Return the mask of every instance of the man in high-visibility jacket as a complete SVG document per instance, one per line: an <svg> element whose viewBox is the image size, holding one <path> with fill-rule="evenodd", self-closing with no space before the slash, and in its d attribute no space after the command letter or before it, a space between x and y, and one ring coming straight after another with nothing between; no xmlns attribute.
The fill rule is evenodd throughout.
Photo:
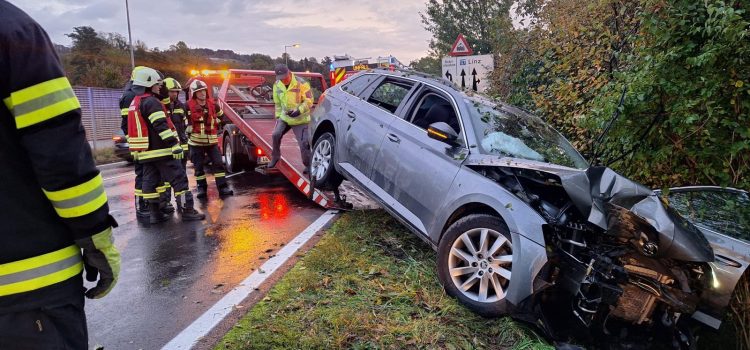
<svg viewBox="0 0 750 350"><path fill-rule="evenodd" d="M195 210L192 195L188 189L188 182L186 174L181 165L181 161L184 157L184 153L173 127L171 120L167 118L166 109L162 101L168 98L161 73L151 68L145 67L134 74L133 85L145 88L145 92L135 97L129 108L128 125L130 150L136 161L143 164L143 197L149 202L150 223L154 224L167 220L168 216L160 210L160 195L156 188L165 181L172 185L177 202L177 208L183 220L204 220L205 215Z"/></svg>
<svg viewBox="0 0 750 350"><path fill-rule="evenodd" d="M275 105L276 126L273 132L272 159L267 167L274 168L281 157L280 150L282 137L291 129L294 133L301 152L302 160L305 167L304 173L308 173L311 161L311 154L308 131L308 125L310 121L310 114L313 104L313 97L309 83L291 73L285 64L280 64L275 67L277 80L273 88L273 97Z"/></svg>
<svg viewBox="0 0 750 350"><path fill-rule="evenodd" d="M220 129L223 112L220 105L209 96L206 83L197 79L191 82L190 87L189 99L187 105L188 121L191 127L191 132L188 140L191 150L191 158L194 168L197 185L196 196L200 198L207 198L207 183L205 171L205 156L212 161L212 170L218 191L221 197L233 195L233 191L229 188L226 178L226 172L218 146L218 133Z"/></svg>
<svg viewBox="0 0 750 350"><path fill-rule="evenodd" d="M81 121L80 105L63 70L53 46L44 30L29 16L4 0L0 0L0 109L0 161L3 165L3 174L0 183L0 349L88 349L87 327L84 309L84 295L89 298L102 298L115 286L120 269L120 256L113 242L112 228L117 224L110 215L102 178L94 163ZM94 287L85 292L82 276L85 267L87 280L99 282Z"/></svg>
<svg viewBox="0 0 750 350"><path fill-rule="evenodd" d="M135 96L145 93L145 88L138 86L133 86L133 80L137 71L146 67L142 66L137 66L132 70L130 79L125 86L119 102L122 117L121 126L126 138L128 134L128 109ZM134 184L134 191L136 216L140 218L149 218L149 208L143 196L142 188L143 176L143 167L141 163L135 162L134 167L135 175ZM173 213L175 209L171 204L171 197L169 182L164 182L156 189L160 194L160 206L162 211L168 215Z"/></svg>

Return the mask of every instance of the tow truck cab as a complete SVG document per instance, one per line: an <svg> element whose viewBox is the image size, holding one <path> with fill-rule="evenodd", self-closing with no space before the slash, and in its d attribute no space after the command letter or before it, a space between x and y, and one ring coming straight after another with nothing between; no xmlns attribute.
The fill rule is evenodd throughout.
<svg viewBox="0 0 750 350"><path fill-rule="evenodd" d="M247 70L240 70L230 69L224 75L220 86L206 82L212 86L212 90L216 92L215 96L221 99L239 116L243 119L275 119L275 108L273 100L273 85L277 79L273 71ZM257 147L242 133L238 127L226 118L219 136L219 143L227 171L236 172L243 170L253 171L256 167L266 165L270 160L270 155L265 153L261 148ZM309 82L313 94L314 108L323 92L328 88L323 75L318 73L294 72L296 76Z"/></svg>

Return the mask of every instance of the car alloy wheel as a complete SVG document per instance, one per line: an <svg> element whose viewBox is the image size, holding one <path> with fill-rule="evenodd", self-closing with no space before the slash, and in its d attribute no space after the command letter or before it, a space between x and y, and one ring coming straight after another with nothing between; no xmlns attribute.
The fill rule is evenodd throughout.
<svg viewBox="0 0 750 350"><path fill-rule="evenodd" d="M312 170L311 172L315 178L316 181L319 181L323 179L328 170L332 165L332 144L328 139L324 139L318 142L314 151L312 163Z"/></svg>
<svg viewBox="0 0 750 350"><path fill-rule="evenodd" d="M475 228L465 232L453 242L448 259L449 272L453 283L457 290L467 298L480 303L493 303L504 299L511 277L511 270L513 259L511 242L502 233L486 228Z"/></svg>

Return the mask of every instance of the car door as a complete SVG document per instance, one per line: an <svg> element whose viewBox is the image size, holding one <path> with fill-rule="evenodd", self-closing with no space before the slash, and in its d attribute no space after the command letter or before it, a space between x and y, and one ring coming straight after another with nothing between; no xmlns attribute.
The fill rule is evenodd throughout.
<svg viewBox="0 0 750 350"><path fill-rule="evenodd" d="M468 152L464 144L465 137L459 137L460 146L452 146L429 137L427 131L429 124L440 121L449 122L458 134L462 134L457 105L449 95L433 87L425 85L413 95L407 108L400 114L404 117L394 119L388 127L373 168L372 174L373 186L382 192L381 196L388 199L384 201L422 233L427 233L430 225L435 219L437 211L445 197ZM438 113L442 111L451 111L447 114Z"/></svg>
<svg viewBox="0 0 750 350"><path fill-rule="evenodd" d="M339 129L341 134L340 145L339 166L359 183L367 187L370 179L372 166L385 134L388 124L395 118L395 114L406 99L414 84L392 77L387 76L381 78L366 89L363 94L350 97Z"/></svg>
<svg viewBox="0 0 750 350"><path fill-rule="evenodd" d="M674 209L700 229L713 248L716 260L711 264L713 276L713 288L708 291L704 297L705 309L698 310L715 318L714 324L721 320L724 314L724 308L729 302L733 291L738 281L750 264L750 199L747 192L741 190L708 186L672 188L668 195L670 207Z"/></svg>

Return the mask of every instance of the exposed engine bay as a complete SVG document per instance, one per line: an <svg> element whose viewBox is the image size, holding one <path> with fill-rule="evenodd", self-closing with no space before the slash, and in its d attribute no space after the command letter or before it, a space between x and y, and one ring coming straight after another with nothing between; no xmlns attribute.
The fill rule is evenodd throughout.
<svg viewBox="0 0 750 350"><path fill-rule="evenodd" d="M624 344L659 341L671 348L692 348L694 340L686 324L699 307L704 290L710 287L712 273L708 263L714 260L713 251L702 233L676 213L649 189L626 178L605 167L592 167L585 171L550 171L509 166L474 167L480 173L496 182L532 207L548 223L543 229L549 263L537 278L544 287L538 288L526 307L535 309L541 318L536 321L554 339L564 341L570 339L617 342L624 348L640 348Z"/></svg>

